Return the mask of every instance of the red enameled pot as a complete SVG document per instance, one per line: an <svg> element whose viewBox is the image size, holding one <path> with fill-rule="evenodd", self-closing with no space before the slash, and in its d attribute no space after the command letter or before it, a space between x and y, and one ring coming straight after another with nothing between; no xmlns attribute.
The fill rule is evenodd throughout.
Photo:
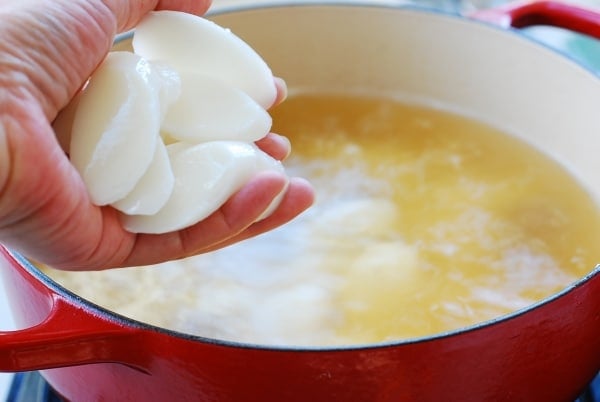
<svg viewBox="0 0 600 402"><path fill-rule="evenodd" d="M572 401L600 369L600 267L592 268L589 274L560 293L526 309L472 327L419 339L343 348L282 348L239 344L185 335L136 322L95 306L55 284L22 257L0 247L0 269L14 316L21 330L0 333L0 371L38 370L67 401L129 400L138 401L363 401ZM483 12L472 18L415 9L362 4L304 4L268 6L230 10L211 17L249 42L288 83L291 90L308 87L329 90L359 89L434 100L502 128L525 139L568 167L595 197L600 193L597 174L600 170L600 78L566 57L530 39L509 27L543 22L600 37L600 15L589 10L552 2L536 2Z"/></svg>

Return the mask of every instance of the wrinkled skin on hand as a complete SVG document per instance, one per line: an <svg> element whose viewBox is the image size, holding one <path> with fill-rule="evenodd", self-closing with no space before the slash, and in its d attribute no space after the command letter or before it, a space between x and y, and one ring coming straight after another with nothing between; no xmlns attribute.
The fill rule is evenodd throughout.
<svg viewBox="0 0 600 402"><path fill-rule="evenodd" d="M81 179L58 144L51 125L60 110L65 107L109 51L116 34L131 29L148 12L154 9L170 9L202 15L209 6L208 0L26 0L15 1L2 0L0 4L0 168L0 243L33 259L60 269L79 270L94 270L126 266L151 264L214 250L265 232L288 222L312 204L314 196L312 188L304 179L293 178L279 208L267 219L253 223L285 185L286 178L271 172L260 174L233 196L215 213L203 221L182 231L160 235L132 234L122 229L116 209L92 205ZM264 151L282 160L291 150L288 140L274 133L257 142ZM279 102L284 96L284 88L279 81Z"/></svg>

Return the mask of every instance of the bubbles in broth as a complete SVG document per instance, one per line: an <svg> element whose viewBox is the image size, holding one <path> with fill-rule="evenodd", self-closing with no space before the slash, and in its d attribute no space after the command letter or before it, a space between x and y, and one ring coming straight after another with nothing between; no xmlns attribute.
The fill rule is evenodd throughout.
<svg viewBox="0 0 600 402"><path fill-rule="evenodd" d="M443 111L387 99L317 94L296 94L272 111L275 132L285 133L293 143L293 153L285 164L288 173L308 178L318 191L315 206L291 223L272 232L217 252L150 267L84 273L47 271L55 280L87 299L123 315L158 326L212 338L272 345L331 345L368 343L426 336L474 324L523 308L556 292L588 273L599 260L600 216L592 199L562 167L522 142L481 123Z"/></svg>

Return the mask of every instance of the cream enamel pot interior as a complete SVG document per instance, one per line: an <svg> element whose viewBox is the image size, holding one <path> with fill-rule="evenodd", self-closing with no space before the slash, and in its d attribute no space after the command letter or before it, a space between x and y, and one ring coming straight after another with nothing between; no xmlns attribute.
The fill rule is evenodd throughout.
<svg viewBox="0 0 600 402"><path fill-rule="evenodd" d="M121 400L148 401L488 401L572 401L600 369L600 268L590 267L590 274L561 292L529 308L473 327L420 339L343 348L283 348L238 344L194 337L148 326L116 315L85 301L54 283L22 257L0 247L0 270L17 324L26 329L0 333L0 371L40 370L53 387L69 401ZM523 138L565 164L596 197L600 196L600 78L563 56L510 29L502 29L468 18L408 8L337 4L325 5L307 4L230 10L211 18L230 28L260 52L278 75L284 76L291 88L376 92L432 101L489 123ZM600 37L600 15L569 6L545 2L482 13L480 18L517 26L539 21L562 25Z"/></svg>

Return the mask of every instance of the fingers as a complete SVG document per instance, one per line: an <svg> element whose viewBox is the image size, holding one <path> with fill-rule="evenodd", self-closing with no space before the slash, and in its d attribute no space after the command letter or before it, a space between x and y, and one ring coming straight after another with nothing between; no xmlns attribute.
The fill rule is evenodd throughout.
<svg viewBox="0 0 600 402"><path fill-rule="evenodd" d="M193 226L175 233L160 235L138 235L135 247L127 258L117 264L121 266L144 265L190 256L212 248L219 244L225 244L230 239L239 235L256 221L259 216L267 209L271 202L287 185L287 179L282 175L272 172L266 172L258 175L235 194L218 210L207 218ZM307 208L306 201L301 205L293 205L288 202L285 208L290 209L284 217L294 215Z"/></svg>
<svg viewBox="0 0 600 402"><path fill-rule="evenodd" d="M282 103L287 97L288 92L287 89L287 85L285 81L281 78L279 77L274 77L275 87L276 85L277 91L277 96L274 102L273 107L278 105Z"/></svg>
<svg viewBox="0 0 600 402"><path fill-rule="evenodd" d="M263 138L255 142L262 150L277 160L283 160L288 157L291 151L291 145L289 141L286 137L273 133L269 133ZM274 77L274 81L277 89L277 95L273 105L273 107L283 102L287 96L287 86L284 80L278 77Z"/></svg>
<svg viewBox="0 0 600 402"><path fill-rule="evenodd" d="M264 152L268 154L272 157L278 160L283 160L288 157L291 151L291 145L289 140L285 137L274 133L270 133L258 141L256 141L256 145Z"/></svg>
<svg viewBox="0 0 600 402"><path fill-rule="evenodd" d="M314 203L315 197L314 190L310 183L304 179L300 178L291 178L288 189L278 208L267 218L254 223L245 230L237 235L229 238L222 242L214 244L198 252L207 252L214 251L219 249L256 236L267 232L285 224L292 220L307 209Z"/></svg>
<svg viewBox="0 0 600 402"><path fill-rule="evenodd" d="M314 201L314 191L311 185L303 179L293 177L289 182L286 193L277 209L267 218L255 223L256 220L285 186L287 181L283 176L269 172L257 176L236 194L216 212L201 222L180 232L163 235L138 235L135 247L123 262L114 261L109 267L147 265L186 257L219 249L261 234L287 223L311 206Z"/></svg>

